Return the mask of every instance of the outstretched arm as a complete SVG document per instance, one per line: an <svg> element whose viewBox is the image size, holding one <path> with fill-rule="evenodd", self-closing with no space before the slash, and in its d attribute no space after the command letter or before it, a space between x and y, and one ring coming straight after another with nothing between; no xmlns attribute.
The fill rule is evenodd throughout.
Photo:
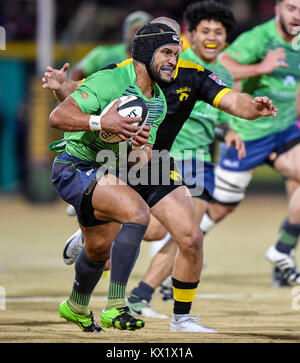
<svg viewBox="0 0 300 363"><path fill-rule="evenodd" d="M277 108L273 104L271 100L267 97L258 97L254 98L247 94L234 91L231 91L224 96L221 100L218 107L219 109L235 116L249 120L254 120L260 117L267 117L271 116L275 117L277 112Z"/></svg>
<svg viewBox="0 0 300 363"><path fill-rule="evenodd" d="M91 115L82 113L76 101L71 98L67 99L68 96L78 89L81 85L81 81L67 80L67 72L69 68L69 64L67 62L60 70L54 69L50 66L47 67L47 71L42 79L43 83L43 88L52 90L56 98L63 103L62 106L54 109L50 116L50 126L52 127L61 129L65 131L91 131L90 120ZM123 118L116 112L118 103L115 103L106 116L101 117L101 128L108 132L117 133L122 140L125 140L129 137L133 136L138 127L131 125L135 119ZM132 141L132 144L137 147L144 144L148 140L150 127L145 125L143 129Z"/></svg>
<svg viewBox="0 0 300 363"><path fill-rule="evenodd" d="M81 86L81 81L76 81L67 79L67 72L69 68L69 63L65 63L63 67L59 71L58 69L54 69L50 66L47 67L47 71L44 73L44 77L42 79L43 85L41 86L45 89L49 89L52 90L54 95L59 102L61 102L77 89Z"/></svg>
<svg viewBox="0 0 300 363"><path fill-rule="evenodd" d="M266 56L261 62L253 64L243 64L235 60L232 56L225 52L220 56L220 62L231 72L233 76L235 81L241 80L243 79L272 73L277 67L287 67L285 50L282 48L278 48L269 51Z"/></svg>

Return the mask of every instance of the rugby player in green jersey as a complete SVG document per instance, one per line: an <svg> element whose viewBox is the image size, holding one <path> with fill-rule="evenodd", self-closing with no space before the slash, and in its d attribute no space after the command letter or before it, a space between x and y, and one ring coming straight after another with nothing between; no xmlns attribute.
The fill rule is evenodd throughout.
<svg viewBox="0 0 300 363"><path fill-rule="evenodd" d="M152 20L152 16L146 12L138 10L128 15L125 19L123 25L123 41L124 42L112 45L100 45L92 50L76 65L72 71L71 76L72 80L80 80L87 77L103 68L109 64L115 63L119 63L126 59L131 57L132 40L138 28Z"/></svg>
<svg viewBox="0 0 300 363"><path fill-rule="evenodd" d="M295 122L297 118L296 109L296 94L300 79L300 52L293 44L300 25L300 0L282 0L277 2L275 9L276 14L275 18L240 35L225 51L220 60L232 73L236 81L241 81L242 89L253 96L266 95L270 97L278 108L277 120L263 119L258 119L253 122L242 122L238 119L233 119L231 126L241 137L245 143L247 156L239 161L235 149L226 147L222 148L221 157L216 172L216 186L214 194L215 203L210 204L208 212L202 225L206 233L218 222L235 209L244 198L247 187L251 181L253 170L258 166L269 163L282 175L290 180L294 187L298 187L300 180L300 132L299 125ZM266 253L266 259L278 268L274 270L274 286L300 284L300 275L297 269L294 253L300 233L300 216L299 212L300 198L300 192L295 192L291 195L288 211L288 215L281 228L277 243L271 246Z"/></svg>
<svg viewBox="0 0 300 363"><path fill-rule="evenodd" d="M165 225L178 244L179 251L175 264L173 276L173 284L175 296L173 315L170 327L171 331L213 332L212 330L204 327L194 321L189 314L199 281L203 256L201 231L195 216L192 201L186 186L181 186L174 190L172 184L158 184L158 190L163 187L162 191L169 186L169 194L164 196L162 193L152 194L152 200L151 213L161 222ZM213 73L194 63L180 60L170 84L159 82L167 99L168 111L165 119L158 129L153 151L170 150L174 139L193 108L197 99L202 99L215 107L239 116L254 119L262 115L267 116L276 116L276 108L268 98L258 98L254 99L248 96L240 94L231 90L221 82ZM186 86L189 90L189 97L180 98L180 94L176 91ZM180 175L174 166L170 171L169 182L174 181L174 176L179 176L180 182ZM149 184L148 189L153 192L157 190L154 185ZM141 54L147 53L146 45L140 49ZM51 76L55 72L50 72L45 81ZM168 212L174 210L179 211L174 214ZM114 274L111 270L111 283ZM160 177L163 169L159 168ZM78 83L74 82L76 88ZM75 265L81 255L80 253Z"/></svg>
<svg viewBox="0 0 300 363"><path fill-rule="evenodd" d="M122 158L127 159L127 145L122 150L120 144L108 144L99 139L99 131L102 130L116 134L122 139L133 137L137 127L130 124L141 119L122 117L116 111L117 104L113 105L105 115L99 116L102 110L111 102L123 95L134 94L144 99L150 109L147 123L151 125L150 136L144 130L143 152L150 159L157 128L164 118L167 111L165 97L155 80L170 82L172 73L176 66L179 53L179 38L173 29L163 24L147 24L139 30L135 37L133 50L134 62L125 62L122 66L97 72L90 77L72 94L50 114L50 126L65 130L64 139L50 144L50 149L59 153L53 164L52 182L62 199L74 206L85 241L85 247L78 256L75 266L75 276L73 289L67 301L62 302L59 308L62 317L77 324L84 331L101 331L89 309L89 300L101 276L107 259L111 259L111 280L106 307L101 316L102 326L131 330L139 329L144 326L144 322L131 316L125 302L125 289L132 269L138 256L140 244L149 222L151 202L156 191L141 187L137 192L127 184L127 172L125 182L121 177ZM120 167L102 172L98 167L104 164L99 158L99 153L107 150L111 151ZM160 188L159 194L161 198L179 186ZM194 240L195 245L201 244L200 230ZM150 44L146 51L145 42ZM143 54L138 50L143 47Z"/></svg>

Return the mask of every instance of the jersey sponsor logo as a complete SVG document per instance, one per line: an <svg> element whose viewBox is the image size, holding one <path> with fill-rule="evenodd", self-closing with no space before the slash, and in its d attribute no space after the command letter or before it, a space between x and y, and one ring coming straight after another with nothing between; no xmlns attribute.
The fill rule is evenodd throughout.
<svg viewBox="0 0 300 363"><path fill-rule="evenodd" d="M183 87L177 90L176 91L177 94L180 94L179 99L181 102L187 100L189 96L190 95L186 92L191 92L191 88L187 86L185 87Z"/></svg>
<svg viewBox="0 0 300 363"><path fill-rule="evenodd" d="M288 74L285 78L284 82L284 86L287 87L289 86L294 87L296 86L296 81L294 77L295 76L289 75Z"/></svg>
<svg viewBox="0 0 300 363"><path fill-rule="evenodd" d="M224 86L226 86L226 84L213 73L208 76L218 84Z"/></svg>
<svg viewBox="0 0 300 363"><path fill-rule="evenodd" d="M223 165L228 167L235 168L239 168L240 163L238 162L240 161L233 161L229 159L224 159L223 161Z"/></svg>
<svg viewBox="0 0 300 363"><path fill-rule="evenodd" d="M95 169L91 169L85 173L87 174L85 175L90 176L91 174L94 170Z"/></svg>
<svg viewBox="0 0 300 363"><path fill-rule="evenodd" d="M87 99L88 98L88 94L87 93L83 93L81 96L82 98Z"/></svg>

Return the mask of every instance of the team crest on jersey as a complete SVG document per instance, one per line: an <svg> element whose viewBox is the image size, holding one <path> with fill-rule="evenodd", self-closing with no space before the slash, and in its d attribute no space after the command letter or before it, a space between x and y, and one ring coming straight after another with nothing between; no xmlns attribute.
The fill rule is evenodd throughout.
<svg viewBox="0 0 300 363"><path fill-rule="evenodd" d="M174 170L171 170L170 173L170 178L174 181L178 181L182 180L182 177L180 173Z"/></svg>
<svg viewBox="0 0 300 363"><path fill-rule="evenodd" d="M210 78L214 80L217 84L224 86L226 86L226 84L213 73L209 75Z"/></svg>
<svg viewBox="0 0 300 363"><path fill-rule="evenodd" d="M191 88L186 86L187 87L183 87L177 90L176 93L181 95L179 97L180 101L182 101L186 100L189 96L190 95L186 92L191 92Z"/></svg>

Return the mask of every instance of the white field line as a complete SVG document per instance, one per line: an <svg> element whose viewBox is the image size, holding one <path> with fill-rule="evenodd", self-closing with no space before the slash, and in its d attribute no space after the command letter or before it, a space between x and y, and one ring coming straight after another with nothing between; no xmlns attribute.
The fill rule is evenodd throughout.
<svg viewBox="0 0 300 363"><path fill-rule="evenodd" d="M215 300L222 299L267 299L279 297L278 295L272 294L262 294L254 293L250 294L244 293L231 293L227 294L196 294L195 299L209 299ZM60 302L67 298L65 297L50 297L44 296L46 297L6 297L5 300L6 303L39 303L56 302ZM107 297L92 297L91 301L106 301Z"/></svg>

